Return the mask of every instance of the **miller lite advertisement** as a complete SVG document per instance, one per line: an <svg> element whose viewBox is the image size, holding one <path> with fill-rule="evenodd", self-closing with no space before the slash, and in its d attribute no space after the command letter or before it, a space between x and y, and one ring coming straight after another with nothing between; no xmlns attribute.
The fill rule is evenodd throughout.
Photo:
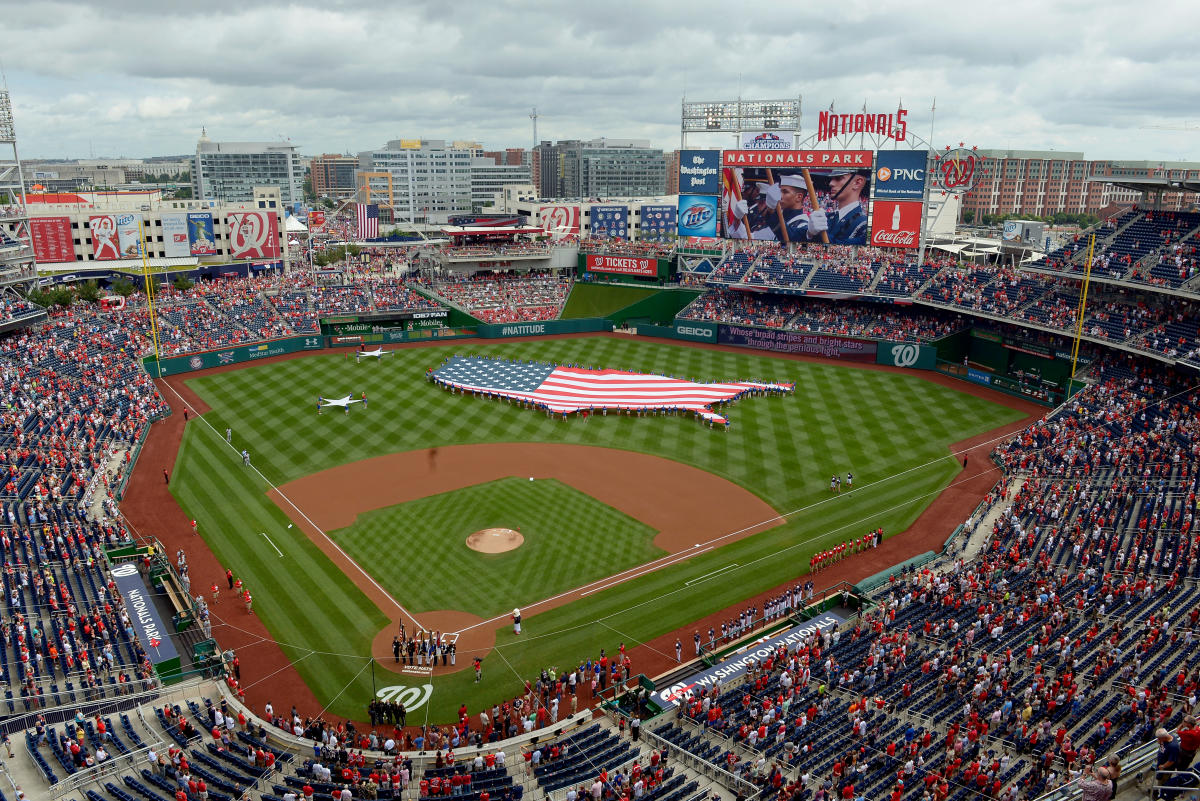
<svg viewBox="0 0 1200 801"><path fill-rule="evenodd" d="M914 249L918 247L922 216L923 203L919 201L897 201L876 199L872 204L871 245L878 247L903 248Z"/></svg>
<svg viewBox="0 0 1200 801"><path fill-rule="evenodd" d="M742 150L723 152L721 203L721 228L726 238L773 241L788 245L807 243L849 245L867 245L869 208L872 188L873 152L853 150L803 151Z"/></svg>
<svg viewBox="0 0 1200 801"><path fill-rule="evenodd" d="M678 203L678 236L683 237L717 237L717 196L697 196L680 195Z"/></svg>

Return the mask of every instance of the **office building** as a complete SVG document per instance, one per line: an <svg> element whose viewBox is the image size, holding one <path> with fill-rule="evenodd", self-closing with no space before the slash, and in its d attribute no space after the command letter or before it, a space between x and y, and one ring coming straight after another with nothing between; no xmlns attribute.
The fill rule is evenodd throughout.
<svg viewBox="0 0 1200 801"><path fill-rule="evenodd" d="M287 206L303 202L303 172L300 168L295 145L284 142L269 143L257 142L214 142L203 134L198 143L192 173L193 198L205 200L215 200L222 203L242 203L254 200L256 187L274 186L279 188L282 203Z"/></svg>
<svg viewBox="0 0 1200 801"><path fill-rule="evenodd" d="M663 151L651 147L648 140L609 139L602 138L588 141L570 140L553 143L546 141L539 144L537 150L539 160L538 185L542 198L641 197L666 194L667 158Z"/></svg>

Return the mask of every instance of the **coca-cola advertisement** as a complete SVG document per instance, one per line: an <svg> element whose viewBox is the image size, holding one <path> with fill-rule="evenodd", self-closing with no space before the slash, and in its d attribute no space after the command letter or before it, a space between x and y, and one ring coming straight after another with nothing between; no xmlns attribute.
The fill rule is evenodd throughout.
<svg viewBox="0 0 1200 801"><path fill-rule="evenodd" d="M876 199L872 205L871 236L871 245L878 247L918 249L922 217L923 205L921 201L897 201Z"/></svg>
<svg viewBox="0 0 1200 801"><path fill-rule="evenodd" d="M868 223L873 167L873 152L868 150L788 151L743 151L724 151L720 211L722 231L727 238L773 241L785 244L807 244L866 245L868 240Z"/></svg>

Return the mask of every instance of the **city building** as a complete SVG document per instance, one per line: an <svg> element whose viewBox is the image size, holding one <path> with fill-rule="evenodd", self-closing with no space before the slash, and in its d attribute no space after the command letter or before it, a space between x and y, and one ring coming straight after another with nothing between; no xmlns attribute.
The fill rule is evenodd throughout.
<svg viewBox="0 0 1200 801"><path fill-rule="evenodd" d="M359 165L359 159L352 155L324 154L311 158L309 172L313 193L319 198L343 199L352 196L356 190L356 175Z"/></svg>
<svg viewBox="0 0 1200 801"><path fill-rule="evenodd" d="M256 187L274 186L279 188L282 202L287 206L303 202L303 174L296 152L296 146L285 142L214 142L203 133L197 145L192 174L193 197L202 200L215 200L222 203L236 203L253 201Z"/></svg>
<svg viewBox="0 0 1200 801"><path fill-rule="evenodd" d="M491 204L504 186L514 184L527 185L530 181L529 168L520 163L522 156L503 154L505 163L499 163L495 153L486 157L477 143L419 139L390 140L383 148L359 153L357 179L358 201L379 204L384 221L444 224L453 215L476 212Z"/></svg>
<svg viewBox="0 0 1200 801"><path fill-rule="evenodd" d="M677 195L679 190L679 180L680 150L676 150L664 153L667 161L666 168L666 194L671 195Z"/></svg>
<svg viewBox="0 0 1200 801"><path fill-rule="evenodd" d="M977 152L985 159L977 169L979 174L975 187L963 197L963 213L972 213L977 220L986 214L1046 217L1058 213L1081 213L1096 214L1109 205L1137 203L1172 210L1182 210L1190 207L1189 194L1168 191L1170 181L1195 180L1200 177L1200 163L1105 160L1088 160L1082 152L982 149ZM1160 180L1165 188L1159 197L1147 198L1141 190L1119 185L1122 179L1130 183L1143 183L1141 179Z"/></svg>
<svg viewBox="0 0 1200 801"><path fill-rule="evenodd" d="M544 140L536 147L539 155L538 185L541 198L630 197L665 195L667 183L667 158L662 150L651 148L649 140L612 139L603 138L589 141L570 140L553 143Z"/></svg>

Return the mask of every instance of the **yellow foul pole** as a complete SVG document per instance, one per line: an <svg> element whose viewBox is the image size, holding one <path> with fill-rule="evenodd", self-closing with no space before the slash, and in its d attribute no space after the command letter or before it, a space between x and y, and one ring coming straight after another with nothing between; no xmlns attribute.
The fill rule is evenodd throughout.
<svg viewBox="0 0 1200 801"><path fill-rule="evenodd" d="M154 349L157 378L161 378L161 370L159 340L154 307L154 301L143 222L139 220L140 251L142 256L143 276L148 308L148 316Z"/></svg>
<svg viewBox="0 0 1200 801"><path fill-rule="evenodd" d="M1095 235L1090 236L1086 262L1085 274L1081 287L1080 300L1077 312L1076 330L1072 350L1072 359L1071 378L1067 390L1070 394L1077 368L1078 356L1086 310L1086 304L1094 253Z"/></svg>

